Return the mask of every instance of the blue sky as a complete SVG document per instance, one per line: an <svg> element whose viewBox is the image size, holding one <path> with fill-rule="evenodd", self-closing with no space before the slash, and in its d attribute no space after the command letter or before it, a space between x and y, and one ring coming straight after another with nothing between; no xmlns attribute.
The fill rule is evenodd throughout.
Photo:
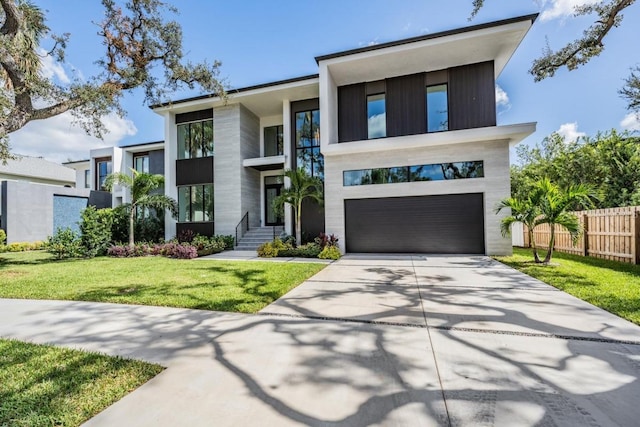
<svg viewBox="0 0 640 427"><path fill-rule="evenodd" d="M486 5L470 23L471 0L381 0L239 1L171 0L181 11L175 18L182 26L184 34L184 51L189 61L222 60L221 72L231 87L240 87L317 73L315 56L399 39L538 12L542 14L496 82L501 93L498 109L498 125L538 121L538 131L523 143L534 144L555 131L561 131L570 139L582 134L591 135L613 128L640 129L640 122L625 109L625 103L617 93L632 67L640 64L637 42L640 38L640 4L635 4L626 11L623 24L605 39L605 53L576 71L561 70L554 77L535 84L528 73L531 63L542 51L547 38L552 49L578 37L591 22L588 17L574 18L570 16L573 6L594 0L522 0L512 1L486 0ZM11 136L14 152L27 155L39 155L57 162L87 158L89 149L107 145L124 145L163 139L163 120L144 105L141 93L125 94L124 105L128 113L126 119L107 117L105 123L111 131L102 141L86 137L81 130L71 125L69 115L34 123ZM45 70L60 81L74 74L89 76L96 73L94 62L104 52L94 22L101 19L101 6L98 0L35 0L47 12L48 24L55 33L71 32L66 65L46 63ZM173 100L196 95L197 92L176 92Z"/></svg>

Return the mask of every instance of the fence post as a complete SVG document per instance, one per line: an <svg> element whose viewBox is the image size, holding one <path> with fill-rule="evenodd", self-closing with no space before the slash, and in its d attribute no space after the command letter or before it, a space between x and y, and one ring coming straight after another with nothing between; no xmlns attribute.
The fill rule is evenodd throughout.
<svg viewBox="0 0 640 427"><path fill-rule="evenodd" d="M640 264L640 260L638 258L638 246L640 243L640 234L638 233L640 230L640 216L638 211L636 210L633 214L631 218L631 259L634 264Z"/></svg>
<svg viewBox="0 0 640 427"><path fill-rule="evenodd" d="M585 214L582 216L583 222L583 256L588 256L588 235L589 229L588 220L588 216L589 215Z"/></svg>

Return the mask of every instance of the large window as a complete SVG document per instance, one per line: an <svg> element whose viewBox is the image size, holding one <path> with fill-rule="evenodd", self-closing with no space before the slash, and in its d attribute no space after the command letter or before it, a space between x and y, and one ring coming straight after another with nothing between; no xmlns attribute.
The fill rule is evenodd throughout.
<svg viewBox="0 0 640 427"><path fill-rule="evenodd" d="M470 161L466 162L458 162L395 167L345 171L343 173L343 186L349 186L410 182L423 181L434 181L459 179L480 178L484 177L483 161Z"/></svg>
<svg viewBox="0 0 640 427"><path fill-rule="evenodd" d="M204 184L206 185L184 186L178 188L178 205L179 209L178 222L210 222L214 220L214 207L213 184Z"/></svg>
<svg viewBox="0 0 640 427"><path fill-rule="evenodd" d="M145 154L135 154L133 158L133 169L139 172L145 173L149 173L149 157L148 153L143 153Z"/></svg>
<svg viewBox="0 0 640 427"><path fill-rule="evenodd" d="M283 125L278 126L264 127L264 157L283 155L283 146L284 142L283 133Z"/></svg>
<svg viewBox="0 0 640 427"><path fill-rule="evenodd" d="M305 169L309 175L324 179L324 161L323 157L320 153L320 115L319 110L308 110L310 111L296 112L295 117L296 162L297 167Z"/></svg>
<svg viewBox="0 0 640 427"><path fill-rule="evenodd" d="M196 122L181 124L177 125L178 147L178 159L186 159L213 156L214 152L213 129L213 120L205 120Z"/></svg>
<svg viewBox="0 0 640 427"><path fill-rule="evenodd" d="M427 132L434 132L445 131L449 129L447 84L439 84L441 85L427 86L426 91L427 117Z"/></svg>
<svg viewBox="0 0 640 427"><path fill-rule="evenodd" d="M104 186L105 181L108 175L112 174L112 163L111 158L105 158L101 159L96 159L96 190L106 190Z"/></svg>
<svg viewBox="0 0 640 427"><path fill-rule="evenodd" d="M372 95L367 96L367 118L368 138L370 139L386 137L386 116L385 93Z"/></svg>

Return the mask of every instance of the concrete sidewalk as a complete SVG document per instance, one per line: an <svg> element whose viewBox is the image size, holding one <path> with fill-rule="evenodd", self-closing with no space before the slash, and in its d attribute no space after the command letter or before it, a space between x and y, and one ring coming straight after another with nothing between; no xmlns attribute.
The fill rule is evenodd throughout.
<svg viewBox="0 0 640 427"><path fill-rule="evenodd" d="M348 256L331 265L257 315L248 315L165 308L76 302L0 300L0 336L77 347L161 363L168 369L88 422L90 426L125 425L129 426L336 425L484 425L633 426L640 417L640 328L485 257Z"/></svg>

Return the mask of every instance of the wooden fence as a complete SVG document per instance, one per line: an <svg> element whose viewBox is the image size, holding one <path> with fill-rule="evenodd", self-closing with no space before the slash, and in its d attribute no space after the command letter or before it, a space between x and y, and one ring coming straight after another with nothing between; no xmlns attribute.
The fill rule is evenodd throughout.
<svg viewBox="0 0 640 427"><path fill-rule="evenodd" d="M584 232L574 246L568 233L563 227L556 227L554 250L562 252L636 264L640 264L640 206L572 212L578 217L583 227ZM543 248L548 247L550 236L550 227L546 223L535 228L534 235L536 245ZM525 226L523 231L525 248L530 246L528 232Z"/></svg>

